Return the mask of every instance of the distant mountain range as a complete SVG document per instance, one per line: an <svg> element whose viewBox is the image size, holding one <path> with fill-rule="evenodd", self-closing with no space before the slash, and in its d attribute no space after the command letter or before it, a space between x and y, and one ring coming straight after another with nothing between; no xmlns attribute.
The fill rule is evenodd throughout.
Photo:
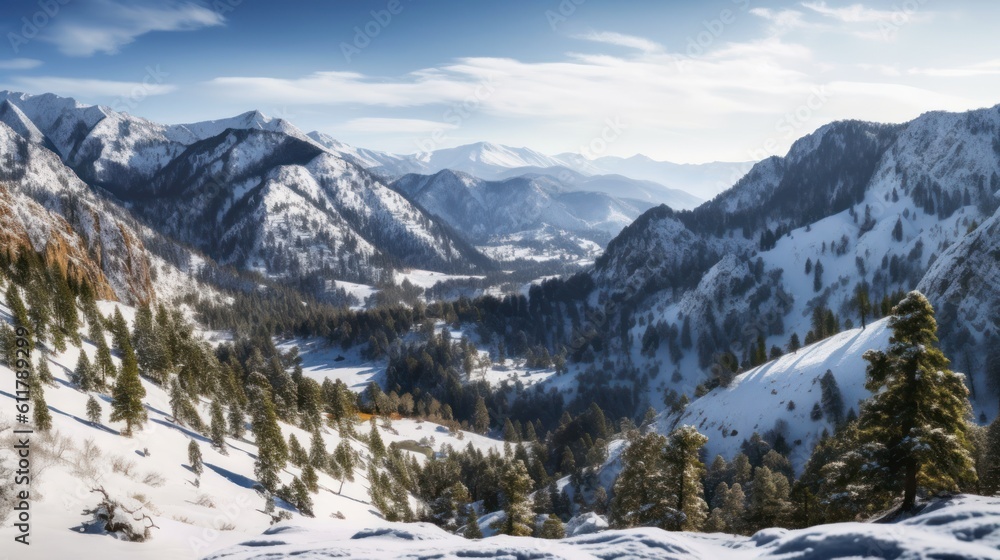
<svg viewBox="0 0 1000 560"><path fill-rule="evenodd" d="M732 186L751 167L752 163L734 163L680 164L656 161L641 155L625 158L607 156L590 160L579 154L567 153L549 156L528 148L517 148L484 142L437 150L426 154L400 155L357 148L340 142L325 134L311 131L310 137L346 159L379 174L394 177L412 173L430 175L446 169L463 172L484 179L501 179L528 174L550 175L569 185L577 185L576 190L598 191L617 197L642 199L657 204L666 204L677 209L689 209Z"/></svg>

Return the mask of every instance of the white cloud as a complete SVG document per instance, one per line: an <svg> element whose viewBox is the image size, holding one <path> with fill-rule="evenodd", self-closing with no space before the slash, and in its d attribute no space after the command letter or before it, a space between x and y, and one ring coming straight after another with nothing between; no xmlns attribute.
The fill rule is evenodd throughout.
<svg viewBox="0 0 1000 560"><path fill-rule="evenodd" d="M641 152L676 161L744 160L759 156L759 147L773 140L776 154L801 135L833 120L849 118L899 122L933 109L964 110L989 104L995 90L964 90L947 80L925 80L921 76L1000 75L1000 61L947 69L905 69L913 63L866 45L860 50L847 36L874 29L869 11L846 12L838 19L809 10L759 10L754 14L772 26L757 39L733 42L718 40L697 57L671 51L648 39L612 33L592 33L579 38L630 49L603 49L614 53L569 53L545 60L531 62L510 58L470 57L396 76L376 76L358 72L320 71L286 79L260 75L218 77L206 83L205 99L221 105L262 106L289 104L320 113L355 111L359 117L342 126L329 124L366 142L382 133L398 152L412 146L412 138L449 122L462 133L448 135L465 141L488 140L553 148L553 152L571 150L592 140L608 118L619 120L628 127L612 149L620 155ZM813 108L817 91L828 92L830 99ZM786 134L788 115L795 117L794 125ZM382 118L387 107L399 118ZM835 35L816 37L815 29ZM920 33L903 41L920 41ZM781 26L790 33L775 32Z"/></svg>
<svg viewBox="0 0 1000 560"><path fill-rule="evenodd" d="M768 8L753 8L749 10L751 14L766 20L772 24L772 32L779 33L794 29L813 27L814 25L806 22L803 13L796 10L786 9L776 10Z"/></svg>
<svg viewBox="0 0 1000 560"><path fill-rule="evenodd" d="M645 38L608 31L600 32L593 31L586 34L574 36L576 38L596 42L626 47L649 53L662 51L664 49L660 44Z"/></svg>
<svg viewBox="0 0 1000 560"><path fill-rule="evenodd" d="M16 58L12 59L6 59L0 60L0 70L23 70L32 69L40 66L44 63L41 60L25 58Z"/></svg>
<svg viewBox="0 0 1000 560"><path fill-rule="evenodd" d="M1000 59L995 59L978 63L967 65L963 65L950 68L912 68L908 70L908 74L936 77L975 77L1000 75Z"/></svg>
<svg viewBox="0 0 1000 560"><path fill-rule="evenodd" d="M342 131L369 133L421 133L458 128L457 125L443 122L419 119L366 117L353 119L338 128Z"/></svg>
<svg viewBox="0 0 1000 560"><path fill-rule="evenodd" d="M96 53L116 54L122 46L132 43L139 36L156 31L186 31L224 24L222 15L203 6L191 2L180 3L170 2L156 3L140 2L123 3L116 0L97 0L88 6L89 10L77 19L71 19L67 12L55 19L42 38L56 45L62 53L71 56L90 56Z"/></svg>
<svg viewBox="0 0 1000 560"><path fill-rule="evenodd" d="M837 8L831 7L824 1L817 2L802 2L802 6L826 17L845 23L868 23L891 22L894 18L898 18L901 12L874 9L868 8L861 4L853 4L848 6Z"/></svg>
<svg viewBox="0 0 1000 560"><path fill-rule="evenodd" d="M81 79L49 76L29 77L22 76L13 78L12 83L1 87L9 89L34 93L53 93L85 99L89 97L106 98L135 96L139 93L144 97L167 94L177 89L175 85L91 79Z"/></svg>

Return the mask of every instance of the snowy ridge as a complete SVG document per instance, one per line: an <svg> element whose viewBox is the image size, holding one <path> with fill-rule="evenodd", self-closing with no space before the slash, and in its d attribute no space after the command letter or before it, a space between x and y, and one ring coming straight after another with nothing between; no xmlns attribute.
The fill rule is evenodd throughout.
<svg viewBox="0 0 1000 560"><path fill-rule="evenodd" d="M536 558L576 560L620 558L640 559L729 560L812 558L837 558L919 560L958 558L973 560L995 559L1000 549L1000 499L969 496L958 496L929 504L919 515L895 524L839 523L792 531L776 529L763 531L750 538L729 535L670 532L649 528L609 531L557 540L499 536L471 542L428 524L381 524L377 527L365 527L351 523L332 524L318 520L298 520L273 527L259 537L206 557L212 560L251 560L279 557L291 557L314 560L336 557L361 558L394 558L410 560L477 558Z"/></svg>
<svg viewBox="0 0 1000 560"><path fill-rule="evenodd" d="M778 429L792 446L789 459L797 470L803 468L823 432L834 433L837 428L830 418L811 419L810 414L814 404L820 402L821 394L819 380L828 370L834 374L843 398L845 415L850 408L859 411L859 402L868 398L871 394L864 388L867 362L862 357L866 350L887 348L891 331L887 328L888 320L883 319L863 329L848 330L748 371L736 377L729 387L720 387L695 400L679 415L667 415L660 419L658 430L667 433L676 425L692 425L709 438L705 447L709 460L720 454L729 461L740 452L740 444L755 432L762 434L775 428L780 422L786 424Z"/></svg>

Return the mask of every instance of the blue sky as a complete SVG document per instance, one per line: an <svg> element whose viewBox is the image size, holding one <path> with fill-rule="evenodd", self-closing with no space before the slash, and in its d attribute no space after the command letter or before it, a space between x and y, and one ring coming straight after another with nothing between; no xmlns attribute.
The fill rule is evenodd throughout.
<svg viewBox="0 0 1000 560"><path fill-rule="evenodd" d="M0 88L36 93L53 92L170 124L220 118L255 109L362 147L407 153L484 140L553 153L580 152L592 156L645 154L656 159L681 162L744 161L784 153L793 140L830 121L849 118L900 123L929 110L963 110L1000 104L1000 43L994 38L1000 7L991 2L925 0L768 2L751 0L692 2L628 0L508 0L504 2L404 0L310 0L277 2L261 0L156 1L146 0L6 0L0 7Z"/></svg>

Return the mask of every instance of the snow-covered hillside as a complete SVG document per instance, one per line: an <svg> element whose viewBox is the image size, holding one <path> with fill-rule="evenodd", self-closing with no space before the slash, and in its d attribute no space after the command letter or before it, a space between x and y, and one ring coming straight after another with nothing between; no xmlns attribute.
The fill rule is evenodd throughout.
<svg viewBox="0 0 1000 560"><path fill-rule="evenodd" d="M474 558L616 559L739 560L764 559L869 559L926 560L949 558L973 560L996 559L1000 550L1000 499L969 496L958 496L932 503L916 516L894 524L843 523L818 526L801 530L765 530L750 538L719 534L675 533L646 528L603 532L555 541L525 537L494 537L478 541L468 541L426 524L381 524L374 528L352 523L332 524L318 520L305 520L285 523L270 529L262 535L209 556L213 560L256 560L279 557L293 557L308 560L331 558L393 558L415 560Z"/></svg>
<svg viewBox="0 0 1000 560"><path fill-rule="evenodd" d="M797 470L803 467L824 431L831 435L836 429L836 423L825 414L815 420L811 418L814 406L822 400L821 379L827 371L832 372L837 382L846 415L850 409L859 412L859 402L871 397L865 386L867 362L862 357L866 350L887 348L890 333L886 318L863 329L847 330L815 344L807 346L737 376L728 387L720 387L693 401L680 414L669 414L660 419L659 430L666 434L676 425L692 425L709 438L705 447L708 458L721 455L729 461L739 452L741 443L756 432L762 435L771 430L779 431L792 448L787 456Z"/></svg>
<svg viewBox="0 0 1000 560"><path fill-rule="evenodd" d="M43 391L54 424L50 433L32 435L32 525L27 558L58 558L81 557L81 551L100 551L101 558L195 559L236 543L247 541L269 527L271 517L264 512L265 498L255 489L254 462L258 451L249 432L244 438L226 437L226 454L214 449L206 437L172 419L169 393L145 379L141 380L146 393L143 403L149 418L143 429L130 438L119 435L124 423L109 421L110 394L95 393L102 410L100 423L90 423L86 408L88 395L70 383L70 374L76 366L80 350L70 345L66 352L47 354L55 382ZM341 482L320 471L320 491L312 496L316 519L328 524L352 524L375 527L385 523L370 502L365 471L368 446L351 438L347 442L364 459L355 472L355 482ZM103 487L113 499L132 500L142 505L155 525L150 541L139 543L120 541L102 532L83 511L95 506L101 497L91 490ZM397 419L388 426L380 421L378 429L386 445L395 442L413 442L439 451L445 444L459 449L471 444L480 450L501 449L503 443L474 434L456 432L429 422ZM13 371L0 365L0 381L11 384L0 392L0 437L8 441L14 418ZM205 468L200 478L193 473L188 462L188 445L193 440L200 444ZM130 323L135 315L134 309L110 302L98 302L102 313L109 316L117 306ZM294 435L302 442L309 443L310 433L296 426L281 423L284 438ZM332 451L341 441L341 434L328 426L321 431L327 449ZM12 445L0 445L0 455L9 467L15 458ZM302 472L290 464L279 474L285 483ZM0 529L0 539L10 544L17 530L8 525ZM209 402L201 401L196 406L201 418L209 418ZM276 507L298 517L294 508L279 499ZM11 321L10 310L0 304L0 321ZM83 349L93 361L96 348L86 341ZM359 424L358 432L365 433L371 428ZM412 453L421 462L427 458L421 453ZM4 551L13 551L12 545L4 544ZM32 358L39 360L41 355L37 350Z"/></svg>

